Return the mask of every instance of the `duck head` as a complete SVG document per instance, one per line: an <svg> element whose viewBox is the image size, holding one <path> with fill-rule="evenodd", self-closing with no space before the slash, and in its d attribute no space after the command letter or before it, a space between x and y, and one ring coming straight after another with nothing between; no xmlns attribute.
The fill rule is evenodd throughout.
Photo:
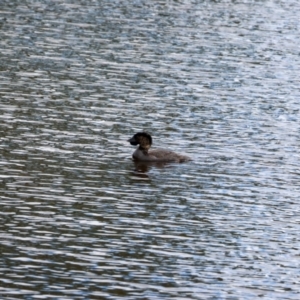
<svg viewBox="0 0 300 300"><path fill-rule="evenodd" d="M152 139L151 135L145 132L138 132L131 138L128 141L131 145L136 146L136 145L140 145L139 148L141 148L143 150L147 150L151 147L152 143Z"/></svg>

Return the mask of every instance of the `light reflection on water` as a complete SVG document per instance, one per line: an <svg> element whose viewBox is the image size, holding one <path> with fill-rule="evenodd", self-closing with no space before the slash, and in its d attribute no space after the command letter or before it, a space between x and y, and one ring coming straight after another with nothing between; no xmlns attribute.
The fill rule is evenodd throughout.
<svg viewBox="0 0 300 300"><path fill-rule="evenodd" d="M8 299L24 298L107 299L129 298L134 299L184 298L189 299L247 299L261 297L268 299L299 299L299 208L298 203L299 147L299 92L297 72L299 61L297 43L299 32L298 24L300 7L296 1L242 1L238 3L227 1L136 1L132 3L117 1L89 1L84 3L60 1L4 1L0 14L2 61L0 66L1 154L0 191L2 228L1 232L0 293ZM130 158L134 149L126 142L136 131L148 130L154 136L154 147L165 147L190 156L194 161L183 164L135 164Z"/></svg>

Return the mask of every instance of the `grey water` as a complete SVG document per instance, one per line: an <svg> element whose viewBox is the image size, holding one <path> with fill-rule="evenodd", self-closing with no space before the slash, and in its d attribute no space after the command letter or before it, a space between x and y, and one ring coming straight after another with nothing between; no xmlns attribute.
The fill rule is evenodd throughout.
<svg viewBox="0 0 300 300"><path fill-rule="evenodd" d="M2 0L0 7L0 220L0 299L264 299L300 299L300 124L300 24L300 2L295 0L218 0L136 0L132 1L110 0ZM145 130L152 134L154 147L167 148L190 156L194 161L183 164L137 165L130 159L134 149L127 141L134 133Z"/></svg>

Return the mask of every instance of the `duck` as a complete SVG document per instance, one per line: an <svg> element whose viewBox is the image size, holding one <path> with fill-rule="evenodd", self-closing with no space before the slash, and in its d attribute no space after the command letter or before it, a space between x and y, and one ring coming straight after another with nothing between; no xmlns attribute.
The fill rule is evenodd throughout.
<svg viewBox="0 0 300 300"><path fill-rule="evenodd" d="M180 163L190 161L191 159L190 157L176 153L172 151L164 149L149 150L152 144L152 138L150 134L146 132L138 132L131 137L128 141L131 145L135 146L139 145L132 155L133 160L137 161L146 162L175 162Z"/></svg>

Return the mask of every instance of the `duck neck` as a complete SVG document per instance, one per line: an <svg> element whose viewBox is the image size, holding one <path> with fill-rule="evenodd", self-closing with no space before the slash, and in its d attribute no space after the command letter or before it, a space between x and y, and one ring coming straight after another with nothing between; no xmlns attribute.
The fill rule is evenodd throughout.
<svg viewBox="0 0 300 300"><path fill-rule="evenodd" d="M138 149L144 153L146 155L148 155L148 151L149 147L145 148L147 147L143 147L140 145Z"/></svg>

